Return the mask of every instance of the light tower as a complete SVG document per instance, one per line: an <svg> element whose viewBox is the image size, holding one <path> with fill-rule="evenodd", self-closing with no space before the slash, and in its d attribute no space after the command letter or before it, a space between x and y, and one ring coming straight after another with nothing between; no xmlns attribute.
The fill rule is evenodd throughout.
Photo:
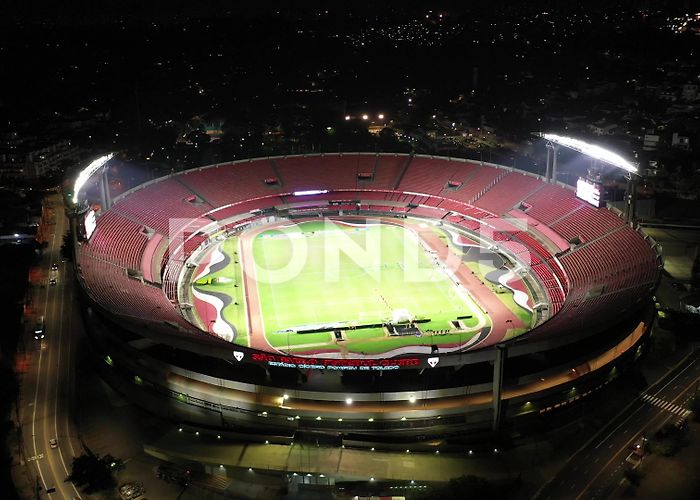
<svg viewBox="0 0 700 500"><path fill-rule="evenodd" d="M91 177L100 170L103 170L99 180L100 186L101 201L106 210L112 202L109 196L109 187L107 181L106 171L109 161L114 157L114 153L110 153L94 160L78 174L75 180L72 195L66 200L65 207L65 211L70 223L71 232L73 236L74 254L73 258L76 266L79 265L78 258L79 252L75 251L77 248L78 242L88 238L91 232L90 224L94 224L94 217L90 218L88 212L90 209L90 205L87 199L80 199L81 191Z"/></svg>
<svg viewBox="0 0 700 500"><path fill-rule="evenodd" d="M591 158L595 166L599 161L626 171L627 186L625 198L625 209L623 214L625 222L632 223L636 220L636 186L639 176L637 171L638 165L630 162L618 154L595 144L590 144L582 140L550 133L536 133L532 134L547 140L547 180L551 183L550 176L556 182L557 170L557 154L558 146L563 146L583 154ZM552 165L550 171L550 156ZM551 150L554 155L549 155Z"/></svg>
<svg viewBox="0 0 700 500"><path fill-rule="evenodd" d="M548 141L546 145L547 151L546 171L545 178L546 182L556 183L557 179L557 157L560 145L554 142Z"/></svg>

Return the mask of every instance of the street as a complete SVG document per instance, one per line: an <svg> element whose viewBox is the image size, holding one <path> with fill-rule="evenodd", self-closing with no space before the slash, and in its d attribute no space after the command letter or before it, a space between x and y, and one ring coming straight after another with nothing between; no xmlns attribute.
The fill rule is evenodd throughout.
<svg viewBox="0 0 700 500"><path fill-rule="evenodd" d="M700 353L696 351L671 370L671 371L656 384L649 388L629 405L571 457L555 477L539 491L535 498L542 500L561 499L608 499L623 483L625 460L632 450L633 443L643 436L650 436L659 428L668 422L675 422L684 416L684 405L687 401L689 392L693 391L700 377Z"/></svg>
<svg viewBox="0 0 700 500"><path fill-rule="evenodd" d="M51 194L47 199L52 203L56 222L40 263L40 283L33 283L33 315L26 319L30 331L24 333L29 338L26 342L29 359L29 369L21 381L20 408L20 419L22 423L25 460L34 464L32 468L36 477L37 498L77 498L82 497L72 483L64 481L70 470L73 457L81 453L70 415L70 405L73 400L74 373L72 356L76 340L71 336L73 315L64 318L64 311L72 311L71 305L74 300L74 289L68 263L61 261L60 250L67 224L60 194ZM35 341L33 332L42 315L45 321L45 339ZM56 438L58 447L52 448L48 440ZM56 285L48 284L51 278L56 278ZM57 270L50 269L53 263L57 263Z"/></svg>

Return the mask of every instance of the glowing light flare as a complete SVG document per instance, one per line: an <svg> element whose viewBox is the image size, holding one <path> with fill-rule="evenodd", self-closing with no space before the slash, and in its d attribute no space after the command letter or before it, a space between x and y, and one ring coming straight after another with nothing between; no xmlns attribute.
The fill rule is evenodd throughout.
<svg viewBox="0 0 700 500"><path fill-rule="evenodd" d="M328 190L305 190L303 191L297 191L293 192L294 197L295 196L304 196L313 195L324 194L328 193Z"/></svg>
<svg viewBox="0 0 700 500"><path fill-rule="evenodd" d="M75 182L73 192L73 198L72 200L74 204L78 204L78 197L80 189L84 186L92 175L114 157L114 153L110 153L92 161L87 167L80 172Z"/></svg>
<svg viewBox="0 0 700 500"><path fill-rule="evenodd" d="M539 135L546 140L575 150L597 160L602 161L611 165L622 169L629 172L637 173L637 167L618 154L597 145L591 144L581 140L569 137L546 133L543 133Z"/></svg>

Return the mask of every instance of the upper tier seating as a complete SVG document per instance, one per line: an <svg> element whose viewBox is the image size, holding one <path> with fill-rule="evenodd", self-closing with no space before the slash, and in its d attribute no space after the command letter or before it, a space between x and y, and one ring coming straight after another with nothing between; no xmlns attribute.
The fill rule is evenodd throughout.
<svg viewBox="0 0 700 500"><path fill-rule="evenodd" d="M283 182L274 171L271 162L267 159L233 164L223 164L198 170L186 172L181 176L183 181L206 200L216 207L231 203L274 194L279 192L283 189L277 184L271 185L266 184L265 180L276 180L281 183Z"/></svg>
<svg viewBox="0 0 700 500"><path fill-rule="evenodd" d="M357 176L358 170L363 171L373 168L374 161L372 156L364 155L322 155L310 157L293 157L279 158L275 160L279 172L285 183L285 191L289 192L309 190L338 189L352 189L357 187Z"/></svg>
<svg viewBox="0 0 700 500"><path fill-rule="evenodd" d="M567 239L571 240L578 237L584 242L594 239L603 235L625 224L618 216L607 210L596 209L590 206L585 205L553 224L552 228Z"/></svg>
<svg viewBox="0 0 700 500"><path fill-rule="evenodd" d="M137 279L129 278L125 270L117 266L83 254L80 260L80 273L83 278L83 282L88 293L93 299L115 313L126 316L142 318L157 322L167 321L180 326L187 330L192 330L192 326L186 321L181 316L159 288L143 283Z"/></svg>
<svg viewBox="0 0 700 500"><path fill-rule="evenodd" d="M464 202L471 203L484 192L493 185L499 177L504 175L505 171L497 168L486 166L481 166L474 171L474 173L467 178L460 188L451 193L450 198Z"/></svg>
<svg viewBox="0 0 700 500"><path fill-rule="evenodd" d="M576 198L574 192L556 185L548 184L524 200L530 207L527 211L528 215L536 219L549 225L582 206L585 203Z"/></svg>
<svg viewBox="0 0 700 500"><path fill-rule="evenodd" d="M506 175L499 182L476 201L475 205L496 214L502 214L508 211L526 196L542 186L542 182L538 179L524 174L511 172Z"/></svg>
<svg viewBox="0 0 700 500"><path fill-rule="evenodd" d="M115 211L154 229L164 235L168 235L170 231L180 228L186 223L186 219L195 218L212 208L208 203L194 201L195 194L173 178L161 181L156 184L137 190L126 197L119 200L111 209Z"/></svg>
<svg viewBox="0 0 700 500"><path fill-rule="evenodd" d="M404 175L398 188L399 190L431 194L437 194L444 190L449 191L448 182L461 183L468 174L474 172L477 167L471 163L459 162L454 162L444 159L436 159L420 157L414 157Z"/></svg>
<svg viewBox="0 0 700 500"><path fill-rule="evenodd" d="M137 224L113 211L108 211L99 217L99 222L89 241L82 244L82 251L131 269L139 269L143 252L148 242L148 236L143 232L144 226L141 224Z"/></svg>
<svg viewBox="0 0 700 500"><path fill-rule="evenodd" d="M408 161L406 156L392 155L381 155L377 163L374 173L373 181L365 186L360 183L360 187L365 187L369 189L393 189L404 164Z"/></svg>
<svg viewBox="0 0 700 500"><path fill-rule="evenodd" d="M572 283L572 288L582 293L595 286L605 286L605 291L608 292L629 287L637 284L654 281L656 273L656 258L645 241L632 228L625 227L612 234L575 250L565 255L560 259Z"/></svg>

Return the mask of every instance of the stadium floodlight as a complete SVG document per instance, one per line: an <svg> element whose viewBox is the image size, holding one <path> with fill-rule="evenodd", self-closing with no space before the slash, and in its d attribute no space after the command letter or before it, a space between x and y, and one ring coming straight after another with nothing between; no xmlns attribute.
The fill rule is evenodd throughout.
<svg viewBox="0 0 700 500"><path fill-rule="evenodd" d="M302 191L297 191L293 192L294 197L295 196L304 196L313 195L324 194L328 193L328 190L304 190Z"/></svg>
<svg viewBox="0 0 700 500"><path fill-rule="evenodd" d="M78 204L78 197L80 189L86 184L90 177L110 160L114 157L114 153L110 153L94 160L84 169L79 174L75 181L73 193L73 203Z"/></svg>
<svg viewBox="0 0 700 500"><path fill-rule="evenodd" d="M591 144L575 138L548 133L540 133L539 136L551 142L574 150L593 158L632 173L637 173L637 167L616 153L597 145Z"/></svg>

